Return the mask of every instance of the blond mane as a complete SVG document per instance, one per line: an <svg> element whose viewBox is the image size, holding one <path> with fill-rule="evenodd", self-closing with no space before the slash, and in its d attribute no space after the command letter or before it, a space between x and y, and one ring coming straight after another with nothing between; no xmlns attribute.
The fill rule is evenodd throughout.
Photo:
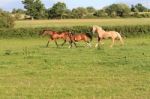
<svg viewBox="0 0 150 99"><path fill-rule="evenodd" d="M93 25L93 28L95 28L100 31L105 31L102 29L103 28L97 25Z"/></svg>

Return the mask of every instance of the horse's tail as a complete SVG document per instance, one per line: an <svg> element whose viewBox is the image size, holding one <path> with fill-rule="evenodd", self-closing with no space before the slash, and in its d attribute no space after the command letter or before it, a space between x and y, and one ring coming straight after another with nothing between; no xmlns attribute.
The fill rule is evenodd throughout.
<svg viewBox="0 0 150 99"><path fill-rule="evenodd" d="M120 40L122 44L123 46L124 44L124 42L120 34L117 32L117 35Z"/></svg>
<svg viewBox="0 0 150 99"><path fill-rule="evenodd" d="M93 39L91 34L90 33L86 33L86 35L89 39L90 37L90 43L92 40Z"/></svg>

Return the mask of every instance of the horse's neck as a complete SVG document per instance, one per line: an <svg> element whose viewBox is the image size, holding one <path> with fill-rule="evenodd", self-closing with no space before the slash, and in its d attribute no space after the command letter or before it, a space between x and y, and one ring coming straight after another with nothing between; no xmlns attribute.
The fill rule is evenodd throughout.
<svg viewBox="0 0 150 99"><path fill-rule="evenodd" d="M100 32L105 32L103 29L99 28L97 28L97 30L98 34Z"/></svg>
<svg viewBox="0 0 150 99"><path fill-rule="evenodd" d="M57 34L54 32L49 32L50 36L51 35Z"/></svg>

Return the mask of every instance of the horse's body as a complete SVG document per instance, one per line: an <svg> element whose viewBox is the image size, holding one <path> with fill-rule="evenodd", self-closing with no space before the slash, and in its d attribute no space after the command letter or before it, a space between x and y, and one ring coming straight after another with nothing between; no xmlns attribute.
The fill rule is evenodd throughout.
<svg viewBox="0 0 150 99"><path fill-rule="evenodd" d="M77 47L75 42L83 41L87 43L87 46L91 47L90 41L91 43L92 39L92 36L91 35L87 33L75 34L70 33L71 46L72 48L72 43L74 43L75 47ZM64 44L63 42L62 46Z"/></svg>
<svg viewBox="0 0 150 99"><path fill-rule="evenodd" d="M101 43L102 39L111 38L112 40L112 45L111 43L110 47L113 47L114 43L117 38L120 40L122 45L124 44L124 43L121 36L118 32L114 31L104 31L101 27L97 26L93 26L92 28L92 32L95 33L95 32L98 33L98 44L97 42L96 47L99 45L99 41L102 45L102 41Z"/></svg>
<svg viewBox="0 0 150 99"><path fill-rule="evenodd" d="M50 37L48 41L46 46L48 47L50 41L54 41L57 47L58 47L57 40L59 39L63 39L65 43L67 40L70 44L71 46L71 41L69 32L65 32L59 33L54 31L48 30L44 30L40 33L42 36L49 35Z"/></svg>

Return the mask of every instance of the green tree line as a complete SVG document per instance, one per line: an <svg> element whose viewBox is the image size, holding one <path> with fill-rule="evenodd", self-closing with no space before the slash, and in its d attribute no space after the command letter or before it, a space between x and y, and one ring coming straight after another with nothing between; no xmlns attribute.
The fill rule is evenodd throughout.
<svg viewBox="0 0 150 99"><path fill-rule="evenodd" d="M58 2L56 3L51 7L47 9L43 3L42 4L41 0L23 0L22 2L24 5L24 9L26 10L18 9L13 9L12 13L24 13L34 19L74 19L91 18L108 17L150 17L150 9L146 8L146 7L139 3L130 7L127 5L122 3L118 4L112 4L101 9L96 9L93 7L89 7L83 8L85 7L79 7L72 9L68 9L66 4L61 2Z"/></svg>

